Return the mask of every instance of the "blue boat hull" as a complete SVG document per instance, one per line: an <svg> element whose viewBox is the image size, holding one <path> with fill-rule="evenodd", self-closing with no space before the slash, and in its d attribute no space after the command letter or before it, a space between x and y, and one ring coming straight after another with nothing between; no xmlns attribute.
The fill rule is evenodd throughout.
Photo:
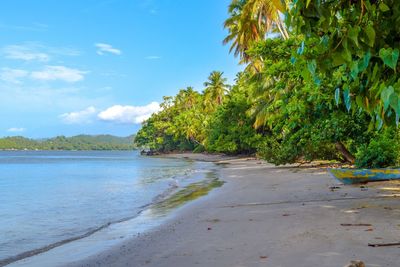
<svg viewBox="0 0 400 267"><path fill-rule="evenodd" d="M340 181L345 184L354 184L370 182L379 181L395 180L400 179L400 169L330 169L329 171L332 175L332 176Z"/></svg>

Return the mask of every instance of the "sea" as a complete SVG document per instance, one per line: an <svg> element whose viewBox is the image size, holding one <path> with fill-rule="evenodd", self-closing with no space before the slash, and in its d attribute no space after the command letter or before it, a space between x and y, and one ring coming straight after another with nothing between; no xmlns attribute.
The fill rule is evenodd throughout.
<svg viewBox="0 0 400 267"><path fill-rule="evenodd" d="M0 265L41 252L60 245L81 239L114 224L134 219L154 204L180 188L204 180L214 167L212 163L162 157L142 157L138 151L0 151Z"/></svg>

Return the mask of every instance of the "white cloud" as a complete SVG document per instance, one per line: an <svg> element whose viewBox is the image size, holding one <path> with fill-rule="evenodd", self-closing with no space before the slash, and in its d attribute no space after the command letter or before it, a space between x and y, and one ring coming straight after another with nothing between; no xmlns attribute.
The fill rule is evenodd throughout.
<svg viewBox="0 0 400 267"><path fill-rule="evenodd" d="M161 57L159 56L152 55L154 56L148 56L144 59L152 60L156 60L161 59Z"/></svg>
<svg viewBox="0 0 400 267"><path fill-rule="evenodd" d="M145 106L126 106L116 105L109 108L103 111L98 114L98 118L104 121L121 123L128 124L132 123L137 124L141 123L150 117L154 113L159 111L160 109L159 103L153 102Z"/></svg>
<svg viewBox="0 0 400 267"><path fill-rule="evenodd" d="M8 132L23 132L27 129L23 128L18 128L15 127L7 129Z"/></svg>
<svg viewBox="0 0 400 267"><path fill-rule="evenodd" d="M46 53L37 51L32 47L25 45L10 45L3 48L2 51L6 58L11 59L15 59L27 61L35 61L46 62L50 60L50 56Z"/></svg>
<svg viewBox="0 0 400 267"><path fill-rule="evenodd" d="M22 82L18 79L26 77L29 73L28 71L17 69L6 68L2 68L0 74L0 80L7 82L16 84L20 84Z"/></svg>
<svg viewBox="0 0 400 267"><path fill-rule="evenodd" d="M59 117L63 120L64 123L71 124L83 124L92 122L92 120L98 110L92 106L80 111L73 112L61 114Z"/></svg>
<svg viewBox="0 0 400 267"><path fill-rule="evenodd" d="M101 55L105 55L103 54L108 53L116 55L120 55L122 54L121 50L117 49L112 47L112 45L104 43L96 43L95 45L97 48L97 54Z"/></svg>
<svg viewBox="0 0 400 267"><path fill-rule="evenodd" d="M63 81L73 83L71 82L76 82L80 81L84 79L84 74L88 73L87 72L76 69L69 68L64 66L45 66L44 70L40 71L36 71L32 72L30 76L32 79L46 81L62 80Z"/></svg>

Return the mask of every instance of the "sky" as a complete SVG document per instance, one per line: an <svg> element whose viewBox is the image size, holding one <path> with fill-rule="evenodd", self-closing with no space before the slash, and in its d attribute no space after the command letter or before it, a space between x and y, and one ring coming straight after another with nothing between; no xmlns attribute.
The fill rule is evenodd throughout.
<svg viewBox="0 0 400 267"><path fill-rule="evenodd" d="M222 41L227 33L222 27L227 15L228 0L47 0L0 0L2 6L0 13L0 136L13 136L18 135L34 138L43 138L61 135L70 136L80 134L109 134L125 136L135 133L140 127L142 121L158 110L163 96L174 95L182 88L193 85L199 92L203 89L202 85L212 70L222 71L231 83L241 68L233 55L229 53L229 46L223 46Z"/></svg>

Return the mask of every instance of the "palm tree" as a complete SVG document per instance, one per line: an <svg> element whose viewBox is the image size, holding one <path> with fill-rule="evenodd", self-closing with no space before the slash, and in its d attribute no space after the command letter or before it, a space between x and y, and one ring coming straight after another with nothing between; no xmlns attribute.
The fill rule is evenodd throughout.
<svg viewBox="0 0 400 267"><path fill-rule="evenodd" d="M197 91L194 90L194 88L189 86L185 89L181 89L175 97L174 103L177 108L180 109L190 109L194 107L198 101L198 99L200 95Z"/></svg>
<svg viewBox="0 0 400 267"><path fill-rule="evenodd" d="M247 0L233 0L231 4L229 5L228 10L230 17L225 21L224 26L229 32L228 36L223 40L224 45L225 44L231 43L230 52L233 51L235 56L240 56L241 62L239 63L249 63L249 56L245 53L251 46L253 42L261 40L265 34L263 30L260 26L256 18L249 12L243 12L246 6Z"/></svg>
<svg viewBox="0 0 400 267"><path fill-rule="evenodd" d="M230 52L234 51L234 56L240 56L241 60L240 63L249 63L250 59L246 52L251 46L255 42L265 39L267 34L277 28L283 39L288 39L289 35L282 20L282 15L285 10L285 4L282 3L282 0L232 0L232 1L228 8L229 18L225 21L224 26L229 32L228 36L223 41L224 44L231 43Z"/></svg>
<svg viewBox="0 0 400 267"><path fill-rule="evenodd" d="M255 15L258 20L260 27L264 28L265 33L269 33L276 28L284 39L288 39L289 37L288 33L284 24L282 20L282 14L286 11L285 4L280 0L248 0L244 12L249 12L254 15Z"/></svg>
<svg viewBox="0 0 400 267"><path fill-rule="evenodd" d="M207 81L203 83L205 87L204 94L204 104L206 108L210 111L214 110L216 106L220 105L224 102L225 95L228 90L229 86L227 83L226 85L227 79L223 77L223 72L217 71L213 71L209 76Z"/></svg>

